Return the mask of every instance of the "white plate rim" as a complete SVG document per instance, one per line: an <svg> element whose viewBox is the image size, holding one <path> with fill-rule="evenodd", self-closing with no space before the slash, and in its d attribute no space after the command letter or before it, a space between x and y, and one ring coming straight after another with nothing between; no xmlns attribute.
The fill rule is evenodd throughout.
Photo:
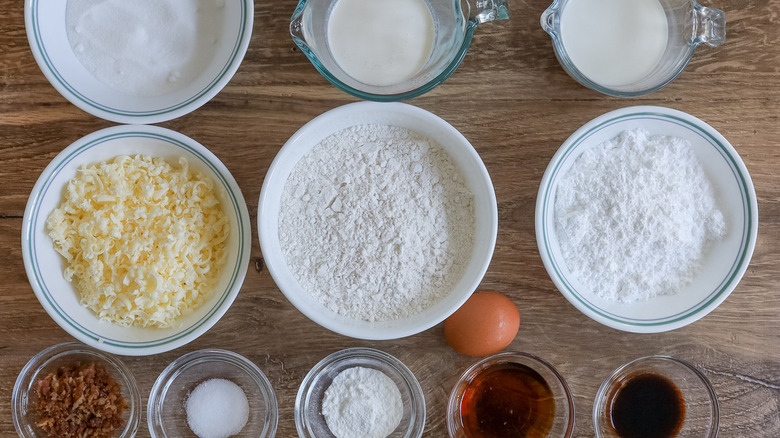
<svg viewBox="0 0 780 438"><path fill-rule="evenodd" d="M248 267L251 249L251 228L247 206L239 187L227 168L212 152L196 141L180 133L162 127L142 125L120 125L99 130L81 138L64 149L50 162L41 174L33 188L25 209L22 225L22 251L24 266L30 284L38 300L52 319L65 331L80 341L92 347L111 353L130 356L157 354L177 348L190 342L209 330L224 314L235 299L243 283ZM211 169L225 189L238 223L238 254L227 287L221 293L220 299L198 322L169 336L142 342L136 342L111 339L89 330L69 316L57 303L43 278L40 265L33 262L37 256L36 245L49 243L37 243L35 228L41 214L41 202L52 181L67 163L91 148L118 138L139 136L161 140L186 150L199 158L202 164Z"/></svg>
<svg viewBox="0 0 780 438"><path fill-rule="evenodd" d="M265 265L277 285L283 277L282 273L284 261L282 256L278 261L265 256L271 252L266 238L267 234L277 230L268 230L262 219L268 214L268 201L271 181L279 178L281 164L287 155L293 155L308 130L322 124L336 123L343 118L355 115L357 119L373 112L394 113L437 124L450 135L459 139L468 145L467 153L474 158L487 185L489 200L491 207L488 213L490 241L484 243L487 247L486 259L479 267L478 279L470 283L468 287L472 292L477 289L489 266L494 252L498 229L498 211L494 187L484 163L473 145L453 126L445 120L433 113L413 105L397 102L379 102L364 101L346 104L327 111L317 116L305 124L294 133L280 149L266 172L258 201L258 214L257 219L258 235L261 251L264 255ZM347 327L325 317L306 307L302 299L279 288L291 304L312 321L325 328L339 334L359 339L372 340L385 340L402 338L422 332L441 322L463 304L472 293L466 294L445 313L422 324L414 326L396 326L375 332L368 331L363 327ZM369 120L361 123L374 123Z"/></svg>
<svg viewBox="0 0 780 438"><path fill-rule="evenodd" d="M239 31L227 62L220 70L219 74L197 93L183 101L164 107L141 111L133 111L101 104L81 93L66 80L53 64L44 46L38 21L40 5L46 1L40 0L26 0L24 10L26 31L30 48L37 63L45 77L60 94L74 105L88 113L103 119L126 124L150 124L164 122L188 114L208 102L222 90L232 78L242 62L251 39L254 17L254 2L247 0L240 0L241 21Z"/></svg>
<svg viewBox="0 0 780 438"><path fill-rule="evenodd" d="M556 287L567 300L585 315L602 324L619 330L638 333L654 333L672 330L691 324L708 314L722 303L736 287L747 269L756 244L758 224L758 208L754 185L742 159L731 144L713 127L688 113L660 106L633 106L612 111L593 119L574 132L561 146L551 160L541 181L536 203L535 224L538 249L544 265ZM550 182L556 177L562 160L591 134L614 123L640 117L648 117L676 123L695 131L704 138L728 160L739 181L745 220L741 245L734 264L717 289L696 305L681 313L656 321L627 318L601 309L578 293L568 282L563 280L560 270L552 260L549 239L550 233L545 218L549 213L554 196Z"/></svg>

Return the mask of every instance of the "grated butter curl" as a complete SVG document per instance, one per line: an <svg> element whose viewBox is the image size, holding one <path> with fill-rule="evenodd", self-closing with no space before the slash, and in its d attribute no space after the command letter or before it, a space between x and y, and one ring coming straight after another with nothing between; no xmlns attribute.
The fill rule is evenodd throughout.
<svg viewBox="0 0 780 438"><path fill-rule="evenodd" d="M67 260L63 276L79 291L81 304L92 310L99 318L122 326L173 327L177 319L188 314L202 304L218 281L220 272L227 259L226 246L230 231L229 221L222 209L212 181L204 175L190 171L186 159L178 158L178 168L161 158L137 155L133 156L118 156L106 162L81 166L65 188L64 200L48 217L46 224L56 250Z"/></svg>

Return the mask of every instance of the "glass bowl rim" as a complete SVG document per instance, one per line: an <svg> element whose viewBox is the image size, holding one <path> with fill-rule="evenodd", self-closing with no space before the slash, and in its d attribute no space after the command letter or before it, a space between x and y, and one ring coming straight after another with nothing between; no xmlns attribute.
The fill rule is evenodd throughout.
<svg viewBox="0 0 780 438"><path fill-rule="evenodd" d="M424 394L417 378L408 367L395 356L378 349L366 347L353 347L334 352L324 358L314 365L301 382L295 399L294 410L296 429L300 437L308 437L306 426L309 422L306 415L308 403L308 395L314 384L329 370L334 366L346 360L366 358L375 360L387 366L387 368L380 371L391 370L405 383L410 394L411 409L413 416L412 426L409 437L418 438L422 436L426 419L426 406Z"/></svg>
<svg viewBox="0 0 780 438"><path fill-rule="evenodd" d="M718 398L713 386L709 380L700 370L690 363L681 359L667 355L647 355L629 361L616 368L601 384L594 398L592 416L595 438L601 438L602 434L599 424L600 415L599 414L608 390L616 381L615 379L630 368L648 362L654 361L666 364L670 364L694 375L702 385L710 401L709 405L712 418L710 424L710 433L707 438L715 438L718 434L720 415L720 407ZM667 377L664 373L656 372L656 373Z"/></svg>
<svg viewBox="0 0 780 438"><path fill-rule="evenodd" d="M449 395L446 411L446 423L449 436L453 437L453 431L455 424L455 418L460 416L457 402L460 387L462 383L474 377L479 369L488 365L500 363L520 363L527 366L536 371L542 369L550 372L561 390L563 396L566 400L564 407L567 411L569 416L563 435L568 438L573 436L576 417L576 409L573 395L566 381L560 373L553 365L541 358L531 353L516 351L504 351L480 359L468 367L460 374Z"/></svg>
<svg viewBox="0 0 780 438"><path fill-rule="evenodd" d="M218 362L230 364L241 370L257 384L266 406L266 414L264 420L264 427L265 433L262 437L274 437L278 424L278 403L274 389L269 379L256 364L240 354L222 349L208 348L193 351L183 355L173 361L159 374L150 391L147 407L147 422L150 435L154 438L159 436L154 421L158 416L164 397L173 381L193 366L210 362Z"/></svg>
<svg viewBox="0 0 780 438"><path fill-rule="evenodd" d="M22 413L22 407L28 403L28 395L37 376L56 360L73 355L86 355L91 356L97 361L114 372L111 377L120 377L130 394L122 394L128 403L128 418L120 437L132 437L136 435L141 421L141 396L134 375L126 365L116 356L79 342L70 341L53 345L42 350L31 358L24 366L18 375L12 391L12 418L17 434L22 437L31 437L23 427L26 423L25 417Z"/></svg>

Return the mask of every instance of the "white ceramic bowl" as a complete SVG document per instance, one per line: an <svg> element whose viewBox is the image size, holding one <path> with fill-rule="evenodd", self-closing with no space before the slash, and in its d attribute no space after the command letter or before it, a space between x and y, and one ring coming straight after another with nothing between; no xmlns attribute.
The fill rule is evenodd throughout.
<svg viewBox="0 0 780 438"><path fill-rule="evenodd" d="M392 339L412 335L427 329L442 321L460 307L478 286L488 267L495 245L498 221L495 193L488 173L478 154L465 137L444 120L429 112L407 104L392 103L358 102L333 109L315 118L297 131L280 150L268 170L261 191L258 210L258 234L265 262L277 285L291 303L306 316L327 329L348 336L365 339ZM438 142L450 155L463 172L467 185L473 193L476 218L474 248L462 278L444 299L421 313L403 319L374 322L363 321L340 315L321 304L300 285L288 267L280 245L278 233L280 203L284 186L293 168L301 158L323 139L345 128L364 124L381 124L399 126L418 132Z"/></svg>
<svg viewBox="0 0 780 438"><path fill-rule="evenodd" d="M729 142L711 126L688 114L667 108L650 106L636 106L609 112L585 124L567 139L552 159L542 179L537 200L535 219L537 243L545 268L558 289L575 307L596 321L619 330L646 333L667 331L687 325L703 317L723 302L737 285L747 268L755 246L758 223L757 200L752 182L744 163ZM613 138L621 132L642 127L652 135L667 135L687 139L713 185L727 224L727 234L724 239L713 243L707 252L700 271L693 281L676 294L659 296L646 301L629 304L622 304L600 298L585 288L571 275L561 254L555 226L554 213L555 196L558 182L583 151Z"/></svg>
<svg viewBox="0 0 780 438"><path fill-rule="evenodd" d="M233 302L243 282L248 265L251 245L251 231L248 212L242 193L226 167L208 149L182 134L156 126L122 125L97 131L80 139L63 150L45 169L34 186L27 204L22 224L22 246L25 269L32 288L43 307L56 323L77 339L95 348L121 355L141 355L156 354L182 346L204 333L217 322ZM141 154L172 159L185 156L191 168L200 170L214 181L231 228L228 249L229 256L218 283L211 295L196 311L183 318L181 326L168 329L132 327L125 327L98 320L94 313L80 304L73 286L63 276L64 259L55 251L54 246L45 229L45 223L49 213L61 203L63 189L81 164L104 161L122 154Z"/></svg>
<svg viewBox="0 0 780 438"><path fill-rule="evenodd" d="M75 56L68 39L66 28L66 1L51 2L39 0L25 0L25 22L28 39L33 55L45 76L61 95L83 110L98 117L120 123L137 124L158 123L188 114L209 101L228 83L240 65L248 46L252 31L255 4L250 0L226 1L224 7L224 22L221 35L217 39L215 54L203 71L191 82L167 94L152 96L138 96L115 90L96 79Z"/></svg>

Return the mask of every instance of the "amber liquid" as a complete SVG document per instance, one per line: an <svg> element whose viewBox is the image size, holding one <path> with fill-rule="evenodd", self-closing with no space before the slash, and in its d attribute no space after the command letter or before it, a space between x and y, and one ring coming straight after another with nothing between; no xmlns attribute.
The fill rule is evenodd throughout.
<svg viewBox="0 0 780 438"><path fill-rule="evenodd" d="M622 438L673 438L679 433L685 418L685 406L681 391L668 379L660 375L644 373L628 377L609 397L608 408L612 427L617 435Z"/></svg>
<svg viewBox="0 0 780 438"><path fill-rule="evenodd" d="M461 423L466 436L472 438L527 438L546 437L551 429L555 414L555 402L551 388L540 374L528 367L520 364L505 363L491 366L480 372L468 385L464 393L461 404Z"/></svg>

